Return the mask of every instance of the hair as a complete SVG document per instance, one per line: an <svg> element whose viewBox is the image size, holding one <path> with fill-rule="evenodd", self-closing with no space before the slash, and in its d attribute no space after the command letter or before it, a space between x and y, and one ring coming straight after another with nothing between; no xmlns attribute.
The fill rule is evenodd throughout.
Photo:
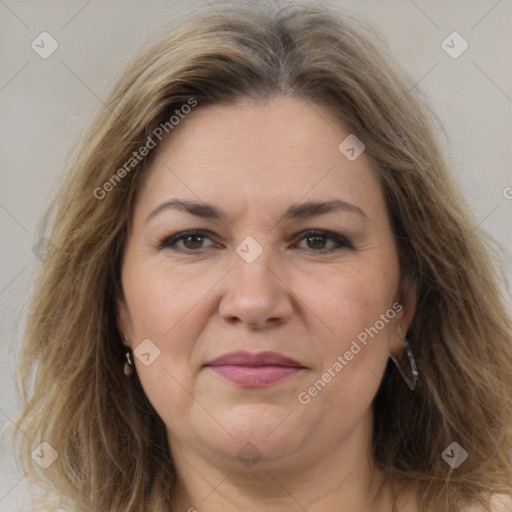
<svg viewBox="0 0 512 512"><path fill-rule="evenodd" d="M128 169L126 163L173 114L193 99L199 108L248 100L264 102L283 94L325 107L363 142L384 194L399 255L401 277L413 282L416 310L407 336L421 375L421 384L413 394L389 362L374 401L373 458L394 489L403 484L416 484L419 511L460 511L474 503L489 510L492 493L512 494L512 332L489 243L478 227L451 173L436 128L437 119L412 82L393 61L384 42L375 37L373 27L342 11L313 3L292 2L285 5L262 3L218 5L188 15L133 61L115 84L72 157L66 177L40 226L54 248L39 268L29 308L18 370L18 384L23 401L15 436L22 467L42 488L55 489L72 511L115 511L169 510L173 503L175 474L164 423L149 402L136 375L129 380L123 375L124 352L115 318L115 298L123 297L120 268L136 194L156 152L151 151ZM43 440L55 449L59 457L44 471L32 462L30 453ZM440 456L454 440L468 452L467 460L454 470Z"/></svg>

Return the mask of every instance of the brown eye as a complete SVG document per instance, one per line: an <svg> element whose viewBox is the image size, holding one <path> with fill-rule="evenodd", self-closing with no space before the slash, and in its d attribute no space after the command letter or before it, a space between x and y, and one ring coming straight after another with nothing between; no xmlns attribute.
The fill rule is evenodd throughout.
<svg viewBox="0 0 512 512"><path fill-rule="evenodd" d="M178 233L172 236L164 238L159 244L159 249L170 249L182 252L200 252L201 249L205 249L214 245L213 243L209 245L205 246L203 244L205 240L211 240L211 238L201 231L191 231L187 232Z"/></svg>
<svg viewBox="0 0 512 512"><path fill-rule="evenodd" d="M334 252L343 248L353 249L352 245L346 238L336 234L324 231L315 231L314 230L305 232L300 240L305 240L307 245L306 249L312 250L313 252L326 253ZM331 247L326 247L329 241L331 243Z"/></svg>
<svg viewBox="0 0 512 512"><path fill-rule="evenodd" d="M197 249L201 248L202 242L203 244L204 237L196 235L189 235L187 236L182 238L183 243L187 249Z"/></svg>
<svg viewBox="0 0 512 512"><path fill-rule="evenodd" d="M328 238L323 235L315 235L311 236L308 236L306 239L308 244L310 248L315 249L325 249L325 245Z"/></svg>

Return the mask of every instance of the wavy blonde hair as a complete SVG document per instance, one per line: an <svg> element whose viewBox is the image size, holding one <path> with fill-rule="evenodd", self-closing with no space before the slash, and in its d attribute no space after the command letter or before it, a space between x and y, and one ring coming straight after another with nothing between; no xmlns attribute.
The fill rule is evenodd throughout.
<svg viewBox="0 0 512 512"><path fill-rule="evenodd" d="M19 384L24 404L16 423L25 434L16 436L24 470L44 487L56 489L73 511L112 511L171 510L175 473L163 423L147 399L138 380L123 376L124 352L115 320L115 298L122 296L120 265L136 193L156 151L150 153L100 200L92 192L110 179L174 111L194 97L199 106L230 103L246 98L264 101L278 95L288 95L326 107L363 141L384 191L398 249L402 275L410 277L415 286L417 307L408 336L423 383L413 394L390 363L374 401L373 456L391 484L417 483L419 511L460 511L472 503L488 507L490 493L512 494L512 334L488 244L479 229L448 170L435 129L435 119L411 82L393 64L384 45L372 35L372 29L340 11L316 4L295 2L285 5L220 5L189 15L133 62L112 89L73 157L67 177L41 226L57 249L42 263L34 286L19 364ZM31 461L31 450L45 440L59 453L54 463L44 471ZM465 462L454 471L440 455L455 440L470 454Z"/></svg>

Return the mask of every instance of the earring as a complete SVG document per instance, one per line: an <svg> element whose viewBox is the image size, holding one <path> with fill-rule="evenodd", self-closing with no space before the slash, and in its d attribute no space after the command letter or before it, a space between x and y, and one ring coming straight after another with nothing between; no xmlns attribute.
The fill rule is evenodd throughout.
<svg viewBox="0 0 512 512"><path fill-rule="evenodd" d="M134 367L132 355L132 351L130 347L125 347L125 353L126 361L124 365L124 374L127 376L131 376L133 373ZM125 335L124 337L125 341L129 341L128 337Z"/></svg>
<svg viewBox="0 0 512 512"><path fill-rule="evenodd" d="M408 387L413 391L416 389L417 382L419 381L419 373L410 347L406 337L402 335L400 336L404 343L405 349L409 358L410 363L412 372L412 380L407 377L405 373L401 364L395 356L391 355L391 357Z"/></svg>

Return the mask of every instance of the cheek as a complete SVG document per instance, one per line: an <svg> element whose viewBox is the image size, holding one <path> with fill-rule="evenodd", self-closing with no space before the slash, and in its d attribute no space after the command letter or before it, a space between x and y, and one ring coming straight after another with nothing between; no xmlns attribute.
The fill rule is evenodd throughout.
<svg viewBox="0 0 512 512"><path fill-rule="evenodd" d="M128 267L126 274L129 278L125 287L125 291L130 308L130 312L137 339L148 337L162 342L172 338L181 339L190 338L194 331L200 329L201 325L197 322L196 310L201 309L201 302L207 299L206 294L213 289L220 277L209 268L197 268L184 271L177 266L171 267L158 259L150 263L142 263L136 273ZM188 320L192 316L196 317L194 323Z"/></svg>
<svg viewBox="0 0 512 512"><path fill-rule="evenodd" d="M347 266L343 269L337 269L324 284L323 290L311 281L308 304L313 312L317 313L318 318L311 317L311 322L318 322L318 328L313 331L313 349L317 354L320 362L314 377L311 381L311 394L319 407L323 404L353 411L365 408L372 399L377 390L389 356L388 344L391 338L396 311L392 308L398 277L397 266L391 265L387 268L369 260L367 264Z"/></svg>
<svg viewBox="0 0 512 512"><path fill-rule="evenodd" d="M175 265L171 268L164 258L156 258L150 262L134 259L127 261L123 281L125 294L129 307L133 330L132 336L135 348L144 340L149 339L158 347L159 355L150 365L146 366L139 360L135 360L138 375L147 397L165 421L172 422L172 418L167 418L169 411L186 410L191 406L191 396L195 391L197 368L197 352L200 347L198 341L214 311L212 298L216 296L215 290L226 271L220 268L216 270L212 265L180 266Z"/></svg>
<svg viewBox="0 0 512 512"><path fill-rule="evenodd" d="M191 364L191 355L207 319L203 304L205 293L213 287L215 282L211 275L196 276L179 274L175 269L170 270L160 263L149 265L142 263L136 273L126 272L130 276L125 287L125 293L129 305L133 328L134 347L149 338L158 348L159 354L150 365L146 365L140 360L135 359L137 375L147 397L166 425L173 425L179 430L179 424L175 426L176 418L192 408L195 382L195 370Z"/></svg>
<svg viewBox="0 0 512 512"><path fill-rule="evenodd" d="M344 268L333 269L332 273L321 281L312 278L305 287L303 295L308 305L318 316L325 325L325 329L335 341L342 343L356 338L358 334L373 325L392 305L398 279L397 273L393 271L389 272L370 262L368 264L354 265L348 265Z"/></svg>

